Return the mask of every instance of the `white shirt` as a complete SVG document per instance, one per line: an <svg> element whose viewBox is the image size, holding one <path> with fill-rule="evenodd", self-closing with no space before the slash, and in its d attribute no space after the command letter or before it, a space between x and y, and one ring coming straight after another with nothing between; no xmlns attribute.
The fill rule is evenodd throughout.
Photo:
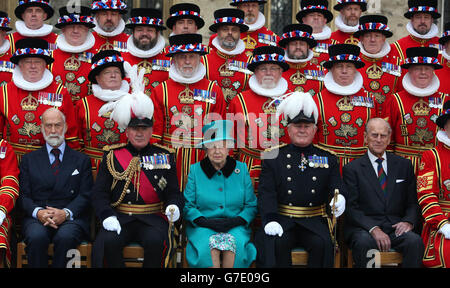
<svg viewBox="0 0 450 288"><path fill-rule="evenodd" d="M378 178L378 163L375 161L379 158L378 157L371 153L369 149L368 152L368 156L371 163L374 169L375 173L375 174ZM382 157L384 159L382 162L383 169L386 175L387 175L387 158L386 153L385 151Z"/></svg>

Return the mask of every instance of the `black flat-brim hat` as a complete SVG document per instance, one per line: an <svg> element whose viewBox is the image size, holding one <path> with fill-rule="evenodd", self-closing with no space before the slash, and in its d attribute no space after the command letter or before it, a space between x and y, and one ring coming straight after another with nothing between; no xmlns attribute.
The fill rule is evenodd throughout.
<svg viewBox="0 0 450 288"><path fill-rule="evenodd" d="M346 62L353 63L357 70L365 66L364 61L363 63L359 56L360 54L360 49L357 45L349 44L336 44L329 46L328 50L330 58L323 65L324 68L329 69L336 63L342 62Z"/></svg>
<svg viewBox="0 0 450 288"><path fill-rule="evenodd" d="M128 9L126 2L122 0L113 0L115 1L109 0L102 0L98 1L93 1L91 8L93 14L94 14L100 11L116 11L120 13L121 14L125 14L128 12L127 7Z"/></svg>
<svg viewBox="0 0 450 288"><path fill-rule="evenodd" d="M438 59L439 51L438 49L431 47L411 47L406 49L406 57L403 64L400 66L404 69L409 69L410 66L415 65L423 65L432 66L435 70L443 68Z"/></svg>
<svg viewBox="0 0 450 288"><path fill-rule="evenodd" d="M8 26L10 24L11 20L6 12L2 11L0 11L0 30L2 30L6 32L8 32L12 30L13 29Z"/></svg>
<svg viewBox="0 0 450 288"><path fill-rule="evenodd" d="M358 38L365 33L370 32L379 32L386 36L388 38L392 37L393 35L392 31L390 31L390 29L387 24L388 22L388 18L383 15L365 15L360 17L358 31L356 31L353 35Z"/></svg>
<svg viewBox="0 0 450 288"><path fill-rule="evenodd" d="M236 6L235 7L239 5L239 4L246 3L255 2L253 3L264 4L268 2L265 0L231 0L233 1L229 4L232 6Z"/></svg>
<svg viewBox="0 0 450 288"><path fill-rule="evenodd" d="M167 29L164 24L162 17L162 13L160 10L151 8L136 8L131 10L130 17L127 22L126 27L133 30L137 26L148 26L153 27L160 31Z"/></svg>
<svg viewBox="0 0 450 288"><path fill-rule="evenodd" d="M302 0L301 3L301 10L296 14L296 18L299 23L303 23L302 18L306 16L307 14L315 12L321 13L327 19L327 23L331 22L333 18L333 16L332 12L328 10L328 1L326 0Z"/></svg>
<svg viewBox="0 0 450 288"><path fill-rule="evenodd" d="M49 49L49 44L46 40L39 38L25 38L17 41L15 44L16 51L14 53L10 58L10 61L15 64L18 64L20 60L25 58L32 57L36 57L44 59L48 65L54 62L54 60L51 56L51 53Z"/></svg>
<svg viewBox="0 0 450 288"><path fill-rule="evenodd" d="M47 16L46 20L50 19L54 14L54 10L49 3L49 1L43 0L19 0L19 4L15 9L14 13L18 19L23 20L22 15L28 7L38 7L42 8L47 15Z"/></svg>
<svg viewBox="0 0 450 288"><path fill-rule="evenodd" d="M80 6L73 8L72 6L73 12L69 12L66 6L60 8L59 11L60 17L57 24L54 26L59 29L63 28L64 26L76 24L85 26L89 28L94 28L95 26L93 17L91 15L91 8L84 6Z"/></svg>
<svg viewBox="0 0 450 288"><path fill-rule="evenodd" d="M447 22L444 26L444 30L442 35L440 39L439 38L439 42L441 45L445 45L445 44L449 39L450 41L450 22Z"/></svg>
<svg viewBox="0 0 450 288"><path fill-rule="evenodd" d="M196 23L197 29L201 29L205 24L205 22L200 15L200 8L196 4L190 3L181 3L173 5L170 9L170 15L166 22L167 27L173 30L173 26L174 26L177 20L188 18L194 20Z"/></svg>
<svg viewBox="0 0 450 288"><path fill-rule="evenodd" d="M271 46L261 46L253 49L253 56L251 62L247 65L248 70L254 72L256 68L260 65L265 64L276 64L280 66L285 73L289 68L289 64L287 64L284 58L285 51L281 47Z"/></svg>
<svg viewBox="0 0 450 288"><path fill-rule="evenodd" d="M445 126L448 120L450 120L450 100L449 100L444 103L442 112L440 116L436 119L436 122L437 126L443 129L444 129Z"/></svg>
<svg viewBox="0 0 450 288"><path fill-rule="evenodd" d="M92 65L91 70L88 75L89 81L94 84L98 84L96 78L96 76L100 74L101 71L109 67L117 67L120 69L122 78L123 80L125 77L125 73L123 64L124 62L120 52L113 50L103 50L93 56L91 61Z"/></svg>
<svg viewBox="0 0 450 288"><path fill-rule="evenodd" d="M431 14L431 15L433 19L437 19L441 17L441 14L439 13L437 8L438 6L437 0L408 0L408 5L409 9L408 10L404 15L407 19L411 19L414 14L421 13L426 13Z"/></svg>
<svg viewBox="0 0 450 288"><path fill-rule="evenodd" d="M202 34L180 34L178 35L174 35L169 37L169 47L167 57L172 57L177 54L182 53L196 53L202 55L208 54L208 48L202 44Z"/></svg>
<svg viewBox="0 0 450 288"><path fill-rule="evenodd" d="M283 27L283 33L278 44L280 47L286 48L287 44L292 41L298 40L307 42L309 49L313 48L317 45L317 41L312 36L313 31L312 27L306 24L291 24Z"/></svg>
<svg viewBox="0 0 450 288"><path fill-rule="evenodd" d="M362 10L362 12L365 12L367 9L367 2L364 0L337 0L337 4L333 7L334 10L339 11L346 5L355 4L360 6Z"/></svg>
<svg viewBox="0 0 450 288"><path fill-rule="evenodd" d="M245 24L244 17L245 19L245 13L241 10L233 8L227 8L223 9L219 9L214 12L214 17L215 19L214 24L210 25L209 29L215 33L220 26L231 25L239 27L241 33L245 32L249 30L249 26Z"/></svg>

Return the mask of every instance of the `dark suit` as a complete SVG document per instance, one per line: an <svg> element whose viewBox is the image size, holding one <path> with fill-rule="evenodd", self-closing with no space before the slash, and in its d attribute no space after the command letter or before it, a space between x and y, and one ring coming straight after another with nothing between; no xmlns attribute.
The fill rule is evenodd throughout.
<svg viewBox="0 0 450 288"><path fill-rule="evenodd" d="M30 266L35 267L48 267L47 248L50 242L54 243L53 267L65 267L67 261L66 254L68 249L75 249L89 232L89 202L93 181L89 157L72 149L66 145L62 161L59 166L59 172L56 177L53 173L45 144L41 149L29 153L23 156L20 165L20 183L21 191L19 199L21 207L25 213L23 224L24 239L27 246L27 253ZM46 227L38 220L31 216L36 207L46 208L46 206L62 209L67 207L73 214L73 220L67 220L60 225L58 229Z"/></svg>
<svg viewBox="0 0 450 288"><path fill-rule="evenodd" d="M377 226L391 238L391 247L403 253L403 267L416 267L420 265L423 252L423 245L420 236L412 231L405 233L399 237L395 237L395 229L392 225L402 222L408 222L417 227L419 223L419 208L416 195L416 178L410 161L404 158L391 153L387 153L387 194L383 192L376 173L367 153L363 156L351 162L343 167L343 178L348 192L344 232L345 238L351 248L356 267L367 267L367 262L371 259L366 256L369 249L377 249L376 242L369 232L373 227Z"/></svg>

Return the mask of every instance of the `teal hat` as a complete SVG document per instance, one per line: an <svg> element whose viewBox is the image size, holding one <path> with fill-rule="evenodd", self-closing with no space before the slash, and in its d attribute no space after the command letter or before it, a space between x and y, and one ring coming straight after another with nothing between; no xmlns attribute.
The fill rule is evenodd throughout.
<svg viewBox="0 0 450 288"><path fill-rule="evenodd" d="M233 122L229 120L217 120L203 126L202 131L203 139L198 145L197 143L197 148L201 148L206 144L215 142L220 141L231 141L235 142L233 135Z"/></svg>

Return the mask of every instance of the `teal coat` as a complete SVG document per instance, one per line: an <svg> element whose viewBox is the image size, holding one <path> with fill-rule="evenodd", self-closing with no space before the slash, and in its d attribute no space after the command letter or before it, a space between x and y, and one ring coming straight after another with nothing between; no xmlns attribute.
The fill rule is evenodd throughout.
<svg viewBox="0 0 450 288"><path fill-rule="evenodd" d="M251 234L250 224L257 212L257 200L255 196L250 176L245 164L228 157L225 167L218 172L214 169L207 158L191 166L187 184L184 193L186 203L183 211L186 224L186 233L188 240L186 251L186 257L190 267L212 267L211 255L209 245L209 237L217 232L208 228L197 226L193 221L202 216L209 218L220 218L241 216L247 223L245 226L237 226L228 231L236 240L236 251L234 267L239 268L249 267L256 257L256 247L250 242ZM210 179L207 174L212 177Z"/></svg>

